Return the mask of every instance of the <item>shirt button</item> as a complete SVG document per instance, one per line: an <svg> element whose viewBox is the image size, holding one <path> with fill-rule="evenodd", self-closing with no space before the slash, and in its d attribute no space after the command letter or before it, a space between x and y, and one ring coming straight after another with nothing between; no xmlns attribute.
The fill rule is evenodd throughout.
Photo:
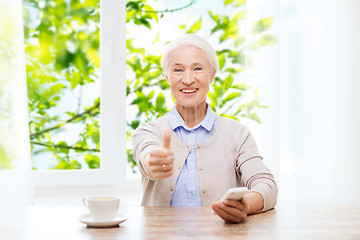
<svg viewBox="0 0 360 240"><path fill-rule="evenodd" d="M190 192L190 196L193 196L195 194L192 192Z"/></svg>
<svg viewBox="0 0 360 240"><path fill-rule="evenodd" d="M195 172L192 170L189 172L192 174Z"/></svg>

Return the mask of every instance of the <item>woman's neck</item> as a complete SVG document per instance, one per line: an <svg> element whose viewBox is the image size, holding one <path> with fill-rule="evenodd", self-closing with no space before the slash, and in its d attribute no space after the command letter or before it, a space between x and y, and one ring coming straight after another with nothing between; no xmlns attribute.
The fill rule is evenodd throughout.
<svg viewBox="0 0 360 240"><path fill-rule="evenodd" d="M207 108L206 102L204 102L195 107L185 107L177 103L176 104L176 108L180 115L183 119L185 123L188 127L192 128L197 125L204 119L206 114Z"/></svg>

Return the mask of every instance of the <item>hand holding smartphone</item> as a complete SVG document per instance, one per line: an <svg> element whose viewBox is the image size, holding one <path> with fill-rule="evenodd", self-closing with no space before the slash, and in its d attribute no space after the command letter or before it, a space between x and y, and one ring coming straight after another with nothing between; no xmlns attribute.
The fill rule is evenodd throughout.
<svg viewBox="0 0 360 240"><path fill-rule="evenodd" d="M228 199L235 200L241 200L245 195L245 194L249 192L247 188L248 187L239 187L237 188L232 188L228 189L228 190L223 196L220 200L222 202Z"/></svg>
<svg viewBox="0 0 360 240"><path fill-rule="evenodd" d="M237 188L232 188L228 189L226 193L224 194L220 200L222 202L228 199L235 200L241 200L245 195L245 194L249 192L247 188L248 187L239 187ZM214 215L216 213L212 210L211 210Z"/></svg>

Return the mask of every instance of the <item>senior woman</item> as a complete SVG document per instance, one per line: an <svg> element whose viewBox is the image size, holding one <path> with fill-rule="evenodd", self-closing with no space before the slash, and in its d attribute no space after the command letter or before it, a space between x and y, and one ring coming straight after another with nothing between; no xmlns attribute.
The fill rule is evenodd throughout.
<svg viewBox="0 0 360 240"><path fill-rule="evenodd" d="M138 164L142 176L143 192L142 206L211 206L214 212L226 222L241 222L250 214L259 213L273 208L276 204L277 192L277 186L273 176L263 162L249 129L238 122L215 114L206 101L206 96L219 68L216 53L207 41L197 35L187 35L170 42L163 55L161 62L165 77L170 85L171 92L175 100L175 105L166 115L148 123L142 123L134 133L132 137L134 149L134 158ZM250 190L241 201L231 200L219 201L222 195L230 188L244 186Z"/></svg>

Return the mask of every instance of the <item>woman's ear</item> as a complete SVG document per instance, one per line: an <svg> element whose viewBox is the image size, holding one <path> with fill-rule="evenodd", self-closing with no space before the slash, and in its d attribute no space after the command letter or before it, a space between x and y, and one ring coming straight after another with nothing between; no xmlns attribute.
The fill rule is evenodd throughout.
<svg viewBox="0 0 360 240"><path fill-rule="evenodd" d="M169 83L168 75L167 75L166 71L163 71L164 76L168 83Z"/></svg>
<svg viewBox="0 0 360 240"><path fill-rule="evenodd" d="M217 73L212 73L211 80L210 79L210 84L212 84L213 80L214 82L215 74Z"/></svg>

